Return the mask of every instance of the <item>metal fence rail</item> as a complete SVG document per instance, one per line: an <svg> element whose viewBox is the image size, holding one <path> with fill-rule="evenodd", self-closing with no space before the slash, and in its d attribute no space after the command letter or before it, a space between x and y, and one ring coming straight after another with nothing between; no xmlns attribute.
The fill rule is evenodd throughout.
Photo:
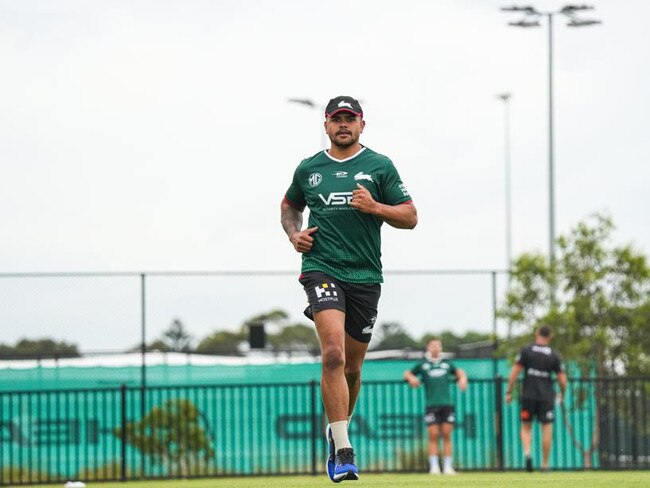
<svg viewBox="0 0 650 488"><path fill-rule="evenodd" d="M324 471L324 416L317 382L282 384L216 385L138 388L124 386L120 388L10 392L0 392L0 485L61 482L70 479L92 481L272 474L317 474ZM558 408L551 464L555 469L650 469L650 378L628 379L572 379L563 408ZM351 426L351 436L363 472L425 470L427 441L422 416L424 409L424 395L401 382L365 382ZM523 465L519 435L519 404L503 404L504 378L471 381L466 393L455 389L457 424L454 433L455 462L460 470L499 470L520 469ZM535 433L534 453L539 454L539 433Z"/></svg>

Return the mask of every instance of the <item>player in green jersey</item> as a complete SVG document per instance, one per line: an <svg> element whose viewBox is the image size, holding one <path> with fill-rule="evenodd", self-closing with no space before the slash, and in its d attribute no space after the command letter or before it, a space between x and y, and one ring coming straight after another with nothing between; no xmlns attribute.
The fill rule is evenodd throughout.
<svg viewBox="0 0 650 488"><path fill-rule="evenodd" d="M300 279L309 301L305 314L314 320L320 343L322 362L321 391L325 410L329 420L327 431L329 447L327 467L331 481L356 480L359 476L348 434L348 427L361 386L361 370L376 319L382 279L380 228L384 222L396 228L413 229L417 223L417 211L396 169L390 159L360 144L359 139L365 127L362 108L357 100L347 95L331 99L326 108L324 128L331 142L330 148L303 160L295 170L292 182L281 204L281 223L295 250L303 255ZM304 208L309 208L309 221L306 229L302 229Z"/></svg>
<svg viewBox="0 0 650 488"><path fill-rule="evenodd" d="M428 343L424 361L419 363L404 373L404 378L414 389L424 383L426 395L426 408L425 421L428 427L429 441L429 454L430 474L440 474L439 453L439 438L442 434L443 444L443 473L451 475L456 474L452 464L452 441L451 436L455 419L454 403L449 388L449 375L455 376L457 384L461 391L465 391L467 387L467 377L464 371L442 358L442 342L438 339L433 337Z"/></svg>

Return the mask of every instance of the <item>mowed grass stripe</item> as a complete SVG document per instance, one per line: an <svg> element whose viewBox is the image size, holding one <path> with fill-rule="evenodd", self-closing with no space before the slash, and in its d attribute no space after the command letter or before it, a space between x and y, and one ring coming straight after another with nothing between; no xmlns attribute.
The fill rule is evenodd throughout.
<svg viewBox="0 0 650 488"><path fill-rule="evenodd" d="M88 482L88 488L259 488L307 488L330 487L351 488L367 486L374 488L429 488L433 487L468 488L496 487L519 488L547 487L552 488L575 488L581 486L592 488L637 488L650 487L650 471L602 472L603 471L587 472L517 473L461 473L453 477L418 474L362 474L362 479L357 482L348 481L335 485L324 476L260 477L235 477L194 480L164 480L120 483ZM37 485L41 487L48 486L62 487L63 483L52 485Z"/></svg>

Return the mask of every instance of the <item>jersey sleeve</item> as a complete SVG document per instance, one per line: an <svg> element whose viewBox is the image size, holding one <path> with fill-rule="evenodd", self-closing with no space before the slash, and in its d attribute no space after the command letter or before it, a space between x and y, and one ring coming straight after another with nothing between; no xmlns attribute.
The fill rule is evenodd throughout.
<svg viewBox="0 0 650 488"><path fill-rule="evenodd" d="M417 364L411 368L410 372L416 376L421 376L422 370L422 363L419 363Z"/></svg>
<svg viewBox="0 0 650 488"><path fill-rule="evenodd" d="M299 172L300 166L294 172L292 182L285 194L285 201L295 208L302 210L304 209L306 203L304 194L301 187L299 183Z"/></svg>
<svg viewBox="0 0 650 488"><path fill-rule="evenodd" d="M554 371L556 374L562 372L564 372L565 369L564 364L560 355L556 353L555 356L556 361L555 362L555 367Z"/></svg>
<svg viewBox="0 0 650 488"><path fill-rule="evenodd" d="M526 348L522 348L517 355L515 359L515 363L525 367L526 353Z"/></svg>
<svg viewBox="0 0 650 488"><path fill-rule="evenodd" d="M402 181L398 172L391 160L387 158L387 163L380 182L380 188L382 199L382 203L389 205L396 205L408 202L412 200L410 195Z"/></svg>
<svg viewBox="0 0 650 488"><path fill-rule="evenodd" d="M448 369L449 374L454 375L456 374L457 369L453 363L448 363L449 365L449 371Z"/></svg>

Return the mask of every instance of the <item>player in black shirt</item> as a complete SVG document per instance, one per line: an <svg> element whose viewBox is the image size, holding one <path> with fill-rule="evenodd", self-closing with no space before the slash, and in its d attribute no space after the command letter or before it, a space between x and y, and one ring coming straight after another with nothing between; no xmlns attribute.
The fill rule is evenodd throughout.
<svg viewBox="0 0 650 488"><path fill-rule="evenodd" d="M516 358L509 377L505 400L509 404L512 400L512 391L521 371L525 371L521 396L521 438L526 459L526 469L531 472L533 469L530 451L532 432L532 421L536 418L540 421L542 428L542 447L543 451L542 470L547 470L551 447L553 422L555 418L554 406L556 399L561 404L567 384L567 379L560 356L550 346L553 337L551 326L543 325L536 330L534 342L521 349ZM556 396L554 391L552 373L556 375L561 392Z"/></svg>

